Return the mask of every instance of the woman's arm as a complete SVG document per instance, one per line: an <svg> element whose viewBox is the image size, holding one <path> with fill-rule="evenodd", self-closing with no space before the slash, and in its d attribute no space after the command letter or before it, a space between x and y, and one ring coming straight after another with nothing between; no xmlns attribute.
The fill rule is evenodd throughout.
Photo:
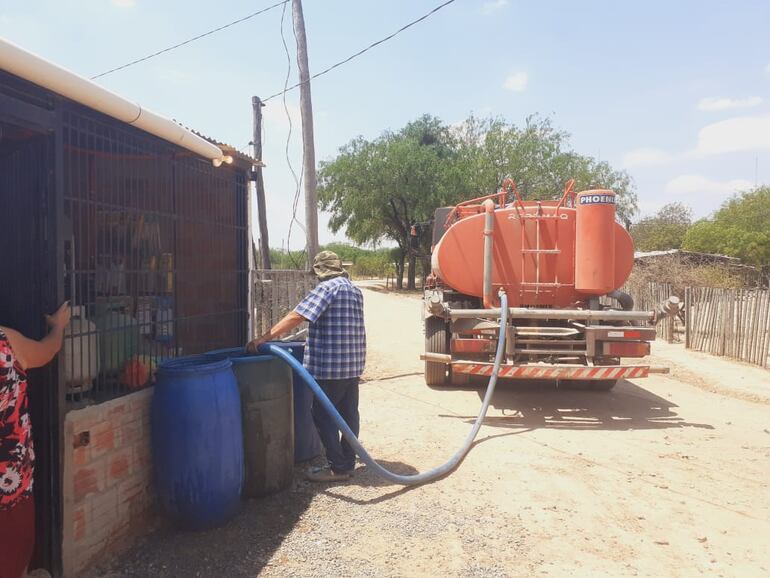
<svg viewBox="0 0 770 578"><path fill-rule="evenodd" d="M44 366L52 360L62 347L64 330L69 322L71 315L71 310L68 302L65 302L53 315L45 317L50 329L49 333L40 341L28 338L19 332L9 328L3 328L20 366L25 369L29 369Z"/></svg>

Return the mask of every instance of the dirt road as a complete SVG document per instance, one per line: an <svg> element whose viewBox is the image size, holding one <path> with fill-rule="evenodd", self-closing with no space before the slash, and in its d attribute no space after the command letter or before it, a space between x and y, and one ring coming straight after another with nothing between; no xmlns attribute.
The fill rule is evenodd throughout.
<svg viewBox="0 0 770 578"><path fill-rule="evenodd" d="M700 361L672 346L661 347L666 361L676 363L672 375L621 383L610 393L577 392L501 383L476 446L456 472L441 481L409 490L382 482L361 465L350 484L320 487L298 481L292 491L251 504L229 528L206 534L160 536L134 554L112 575L323 576L652 576L770 576L770 395L770 372L708 358ZM443 462L461 444L480 405L480 389L430 389L424 385L419 355L423 344L418 299L365 290L369 351L366 381L361 387L362 441L374 456L401 472L421 471Z"/></svg>

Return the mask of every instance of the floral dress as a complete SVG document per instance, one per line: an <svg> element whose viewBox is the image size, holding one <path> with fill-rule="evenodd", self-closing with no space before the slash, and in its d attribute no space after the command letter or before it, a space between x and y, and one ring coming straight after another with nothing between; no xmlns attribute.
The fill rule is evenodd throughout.
<svg viewBox="0 0 770 578"><path fill-rule="evenodd" d="M11 508L22 499L31 496L32 492L34 463L34 454L27 394L27 380L25 371L19 366L6 335L0 329L0 510Z"/></svg>

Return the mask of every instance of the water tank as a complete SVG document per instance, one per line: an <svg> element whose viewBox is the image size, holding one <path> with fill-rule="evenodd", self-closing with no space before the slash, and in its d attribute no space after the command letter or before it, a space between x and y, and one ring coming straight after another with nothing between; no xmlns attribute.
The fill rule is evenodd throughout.
<svg viewBox="0 0 770 578"><path fill-rule="evenodd" d="M629 234L614 218L614 196L611 191L587 191L578 195L584 201L575 208L561 204L557 201L524 201L521 205L517 202L495 210L492 255L492 293L503 287L508 295L510 307L574 307L576 303L585 303L590 297L622 287L631 272L634 256L633 242ZM432 252L432 270L441 283L463 294L478 297L483 296L484 243L485 215L481 213L460 219L446 229Z"/></svg>
<svg viewBox="0 0 770 578"><path fill-rule="evenodd" d="M201 355L166 361L159 366L151 411L153 462L159 499L165 510L181 525L190 529L204 529L218 526L228 521L238 511L244 476L244 455L240 395L231 362L227 359L215 359Z"/></svg>
<svg viewBox="0 0 770 578"><path fill-rule="evenodd" d="M575 253L575 288L578 292L590 295L604 295L616 288L615 281L615 251L616 247L615 234L615 193L609 190L590 190L579 193L576 198Z"/></svg>
<svg viewBox="0 0 770 578"><path fill-rule="evenodd" d="M60 357L63 368L64 379L69 393L80 393L90 390L99 372L99 337L97 333L97 326L86 318L84 307L80 306L73 306L70 324L65 328L62 352Z"/></svg>
<svg viewBox="0 0 770 578"><path fill-rule="evenodd" d="M288 487L292 481L294 458L294 438L292 380L291 370L283 361L271 356L247 356L231 359L241 393L246 464L245 495L251 497L267 495Z"/></svg>
<svg viewBox="0 0 770 578"><path fill-rule="evenodd" d="M294 455L294 434L292 376L291 368L281 360L269 355L256 355L248 353L242 348L212 351L205 355L216 359L229 358L238 383L241 399L245 461L244 497L257 497L271 494L289 486L293 477Z"/></svg>

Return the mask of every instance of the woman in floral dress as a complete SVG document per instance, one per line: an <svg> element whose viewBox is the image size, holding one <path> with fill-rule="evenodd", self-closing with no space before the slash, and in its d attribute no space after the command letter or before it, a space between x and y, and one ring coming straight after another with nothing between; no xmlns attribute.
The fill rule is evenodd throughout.
<svg viewBox="0 0 770 578"><path fill-rule="evenodd" d="M70 307L66 302L57 312L46 318L51 331L40 341L30 339L14 330L0 326L0 578L18 578L24 575L34 550L34 503L32 495L34 464L34 452L28 403L26 370L44 365L51 361L61 348L64 330L70 319Z"/></svg>

